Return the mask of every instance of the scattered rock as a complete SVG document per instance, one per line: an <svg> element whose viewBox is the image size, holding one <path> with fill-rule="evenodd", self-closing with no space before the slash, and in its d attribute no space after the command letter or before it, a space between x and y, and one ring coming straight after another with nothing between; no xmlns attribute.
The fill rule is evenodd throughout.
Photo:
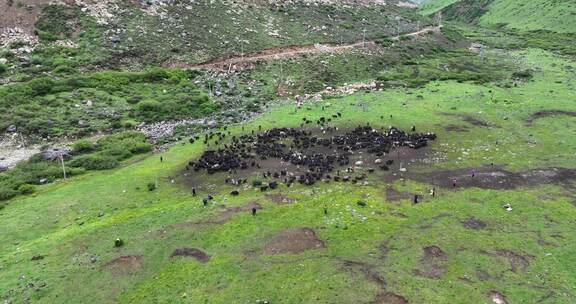
<svg viewBox="0 0 576 304"><path fill-rule="evenodd" d="M59 147L48 147L41 152L41 156L43 160L47 161L51 161L60 160L61 158L68 159L71 157L70 152L71 154L71 150L67 148Z"/></svg>
<svg viewBox="0 0 576 304"><path fill-rule="evenodd" d="M502 294L496 291L491 291L488 296L489 296L490 300L495 304L508 304L506 297Z"/></svg>
<svg viewBox="0 0 576 304"><path fill-rule="evenodd" d="M377 298L371 303L378 304L407 304L409 303L407 299L401 296L391 292L386 292L377 296Z"/></svg>

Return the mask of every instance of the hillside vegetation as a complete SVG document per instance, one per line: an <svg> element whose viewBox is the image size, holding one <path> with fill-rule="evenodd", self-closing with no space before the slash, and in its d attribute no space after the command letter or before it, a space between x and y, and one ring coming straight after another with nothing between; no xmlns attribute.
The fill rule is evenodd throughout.
<svg viewBox="0 0 576 304"><path fill-rule="evenodd" d="M420 9L420 14L425 15L429 15L433 14L450 5L456 2L458 2L458 0L426 0L421 4Z"/></svg>
<svg viewBox="0 0 576 304"><path fill-rule="evenodd" d="M523 31L538 30L547 30L560 33L576 33L576 1L570 0L532 0L528 1L518 0L496 0L489 6L489 10L480 18L480 25L491 26L503 24L507 27Z"/></svg>
<svg viewBox="0 0 576 304"><path fill-rule="evenodd" d="M504 27L521 31L545 30L560 33L576 33L576 2L569 0L560 0L556 1L544 0L533 0L529 1L515 0L430 0L424 4L420 10L421 14L428 15L441 11L445 19L477 24L487 27Z"/></svg>
<svg viewBox="0 0 576 304"><path fill-rule="evenodd" d="M574 3L564 0L418 0L421 10L405 0L73 0L0 0L0 304L150 303L207 304L517 304L576 304L576 136L576 42Z"/></svg>

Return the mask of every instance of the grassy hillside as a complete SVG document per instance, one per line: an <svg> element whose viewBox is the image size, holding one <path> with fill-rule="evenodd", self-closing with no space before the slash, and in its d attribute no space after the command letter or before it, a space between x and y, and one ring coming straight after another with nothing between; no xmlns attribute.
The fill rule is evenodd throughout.
<svg viewBox="0 0 576 304"><path fill-rule="evenodd" d="M0 298L9 303L266 303L499 303L494 298L505 298L507 303L574 303L576 299L573 257L576 251L573 175L567 175L564 183L521 184L514 178L505 183L453 188L441 177L459 174L466 177L474 168L483 174L479 179L497 178L506 171L526 173L527 178L549 176L556 166L574 169L576 142L571 132L576 127L573 112L575 78L574 63L540 50L510 53L513 59L533 71L533 79L516 82L516 86L500 87L494 85L437 81L415 90L395 89L382 92L361 93L309 105L297 112L292 105L279 105L252 123L228 127L233 136L264 128L299 125L303 118L315 120L330 113L341 112L343 117L333 122L343 128L369 123L375 127L393 125L406 130L415 124L419 130L437 132L438 140L433 143L425 162L405 162L407 170L371 174L366 184L324 183L309 187L299 185L263 193L247 184L236 197L229 194L234 187L223 183L218 177L205 177L215 186L192 197L190 186L181 182L184 165L208 148L200 142L179 144L168 151L113 171L92 173L41 188L37 194L12 200L1 210L0 259ZM304 227L314 231L325 247L298 253L271 254L265 250L284 231ZM192 256L171 257L176 248L199 248L209 257L198 260ZM415 205L411 204L412 194L421 194L425 202ZM210 193L215 199L203 208L201 199ZM257 202L263 209L251 217L249 209ZM113 248L116 237L124 240L123 247ZM501 205L511 203L514 209L507 213ZM427 192L438 184L435 198ZM146 185L157 182L158 188L152 189ZM288 203L278 202L277 197L285 197Z"/></svg>
<svg viewBox="0 0 576 304"><path fill-rule="evenodd" d="M419 12L423 15L429 15L433 14L454 3L458 1L459 0L429 0L422 3Z"/></svg>
<svg viewBox="0 0 576 304"><path fill-rule="evenodd" d="M421 14L430 14L441 9L445 19L477 24L488 27L504 27L521 31L547 30L552 32L563 33L576 33L576 2L569 0L561 0L557 1L547 0L535 0L531 1L513 0L462 0L456 1L444 0L430 1L422 7Z"/></svg>
<svg viewBox="0 0 576 304"><path fill-rule="evenodd" d="M523 31L540 30L547 30L560 33L576 33L576 2L571 0L533 0L529 1L515 0L494 0L489 9L480 19L480 25L493 26L503 24L507 27Z"/></svg>

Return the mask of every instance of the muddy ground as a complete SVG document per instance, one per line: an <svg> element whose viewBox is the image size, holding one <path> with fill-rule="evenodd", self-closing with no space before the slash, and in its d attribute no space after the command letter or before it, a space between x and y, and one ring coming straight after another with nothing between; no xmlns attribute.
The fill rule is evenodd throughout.
<svg viewBox="0 0 576 304"><path fill-rule="evenodd" d="M264 249L264 253L272 255L290 253L300 253L305 251L325 248L325 243L317 237L315 232L313 229L304 227L305 228L297 228L284 230L272 238L266 245Z"/></svg>
<svg viewBox="0 0 576 304"><path fill-rule="evenodd" d="M142 256L136 255L130 255L128 256L122 256L114 259L105 264L104 267L108 270L117 275L121 275L132 274L140 270L142 266Z"/></svg>
<svg viewBox="0 0 576 304"><path fill-rule="evenodd" d="M572 111L558 110L543 110L534 113L530 115L530 117L525 120L525 121L527 125L531 125L537 120L541 118L553 117L560 116L565 116L576 117L576 112Z"/></svg>
<svg viewBox="0 0 576 304"><path fill-rule="evenodd" d="M179 248L175 249L171 255L171 257L189 257L193 258L202 263L207 263L210 259L210 257L204 252L198 249L194 248L183 247L185 248Z"/></svg>

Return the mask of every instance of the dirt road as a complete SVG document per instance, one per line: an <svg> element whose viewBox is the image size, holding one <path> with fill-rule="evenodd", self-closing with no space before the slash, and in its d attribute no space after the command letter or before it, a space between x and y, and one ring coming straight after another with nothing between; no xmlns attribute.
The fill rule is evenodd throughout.
<svg viewBox="0 0 576 304"><path fill-rule="evenodd" d="M230 70L236 66L243 65L259 61L265 61L282 59L295 57L307 54L331 53L335 54L347 52L355 48L375 45L375 41L368 41L364 42L357 42L352 44L342 45L319 44L296 46L290 46L268 49L260 52L215 59L204 63L186 67L193 69L224 70ZM427 27L418 31L400 35L412 37L424 34L430 32L438 32L441 27ZM399 40L401 36L397 36L390 38L393 40Z"/></svg>

